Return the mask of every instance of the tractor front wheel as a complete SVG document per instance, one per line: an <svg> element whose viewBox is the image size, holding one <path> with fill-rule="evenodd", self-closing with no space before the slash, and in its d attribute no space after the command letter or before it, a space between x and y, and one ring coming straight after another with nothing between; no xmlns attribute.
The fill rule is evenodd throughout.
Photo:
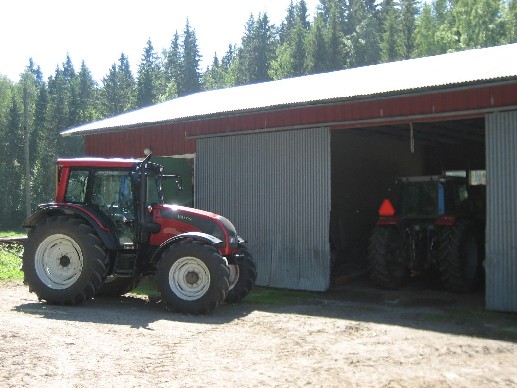
<svg viewBox="0 0 517 388"><path fill-rule="evenodd" d="M237 279L235 283L226 296L226 302L233 303L241 302L251 291L254 287L257 276L256 265L249 251L242 245L239 249L235 264L230 264L230 273L235 273L231 278Z"/></svg>
<svg viewBox="0 0 517 388"><path fill-rule="evenodd" d="M391 226L383 227L379 226L374 228L369 242L368 255L370 270L370 277L376 284L384 288L392 289L396 289L402 286L409 278L409 266L406 257L404 239L401 232L397 227Z"/></svg>
<svg viewBox="0 0 517 388"><path fill-rule="evenodd" d="M51 216L38 223L28 234L28 239L24 249L23 260L24 282L29 285L29 290L37 295L40 300L44 300L52 304L76 305L92 298L101 286L104 280L108 258L106 250L93 228L80 219L63 216Z"/></svg>
<svg viewBox="0 0 517 388"><path fill-rule="evenodd" d="M188 240L169 247L162 255L157 264L156 279L157 288L165 302L173 309L181 312L193 314L206 314L215 309L225 298L229 288L229 268L226 261L215 247L198 241Z"/></svg>

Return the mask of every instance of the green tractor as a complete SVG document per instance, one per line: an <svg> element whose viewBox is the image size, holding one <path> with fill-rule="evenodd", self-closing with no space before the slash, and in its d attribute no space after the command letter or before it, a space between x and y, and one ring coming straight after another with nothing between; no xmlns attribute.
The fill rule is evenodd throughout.
<svg viewBox="0 0 517 388"><path fill-rule="evenodd" d="M485 207L485 191L483 185L469 186L467 178L453 176L421 176L397 178L396 200L385 199L379 209L379 217L369 241L368 253L370 277L378 285L384 288L396 289L402 286L412 277L423 274L429 275L437 273L444 288L449 291L462 292L472 290L481 284L483 275L482 264L484 253Z"/></svg>

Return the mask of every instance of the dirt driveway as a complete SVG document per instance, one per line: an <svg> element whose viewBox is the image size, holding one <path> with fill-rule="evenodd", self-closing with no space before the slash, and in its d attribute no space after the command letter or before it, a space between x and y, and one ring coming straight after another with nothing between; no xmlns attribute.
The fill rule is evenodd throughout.
<svg viewBox="0 0 517 388"><path fill-rule="evenodd" d="M0 284L0 385L5 386L62 387L122 386L156 387L262 386L383 387L497 387L517 386L517 315L484 311L482 295L459 296L435 291L410 289L403 292L381 292L359 281L308 299L295 298L286 303L270 305L224 305L209 316L190 316L167 311L160 303L151 303L145 298L130 296L113 299L98 299L79 307L61 307L42 304L20 284Z"/></svg>

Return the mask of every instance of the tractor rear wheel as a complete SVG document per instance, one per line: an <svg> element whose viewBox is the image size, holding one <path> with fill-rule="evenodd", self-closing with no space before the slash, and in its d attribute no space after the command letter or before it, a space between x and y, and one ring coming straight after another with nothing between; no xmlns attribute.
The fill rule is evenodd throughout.
<svg viewBox="0 0 517 388"><path fill-rule="evenodd" d="M442 283L445 289L456 292L464 292L472 290L480 284L482 271L481 260L482 256L480 246L477 240L471 222L465 220L461 220L451 227L446 227L441 231L439 239L438 262L438 268L440 272Z"/></svg>
<svg viewBox="0 0 517 388"><path fill-rule="evenodd" d="M63 216L51 216L38 223L28 234L28 239L24 249L23 260L24 282L29 285L29 290L37 295L40 300L44 300L52 304L76 305L92 298L101 286L104 280L108 258L107 252L102 242L96 234L93 228L80 219Z"/></svg>
<svg viewBox="0 0 517 388"><path fill-rule="evenodd" d="M155 278L158 290L161 294L163 300L173 309L181 312L193 314L205 314L214 310L226 297L229 287L229 268L226 261L214 246L198 241L187 240L169 247L162 255L157 264L157 269Z"/></svg>
<svg viewBox="0 0 517 388"><path fill-rule="evenodd" d="M243 246L241 246L238 252L239 256L236 260L236 264L229 264L232 269L233 266L233 271L237 280L226 296L226 302L231 303L236 303L240 302L250 293L254 286L257 276L256 265L249 251ZM232 272L231 268L230 272Z"/></svg>
<svg viewBox="0 0 517 388"><path fill-rule="evenodd" d="M393 226L381 227L379 226L374 228L369 242L368 255L370 270L370 277L376 284L384 288L392 289L396 289L402 286L409 278L409 268L404 248L404 239L399 229Z"/></svg>
<svg viewBox="0 0 517 388"><path fill-rule="evenodd" d="M97 293L96 296L103 297L115 297L123 295L133 290L137 287L141 280L141 275L131 277L118 277L112 278L108 277L105 281L102 286Z"/></svg>

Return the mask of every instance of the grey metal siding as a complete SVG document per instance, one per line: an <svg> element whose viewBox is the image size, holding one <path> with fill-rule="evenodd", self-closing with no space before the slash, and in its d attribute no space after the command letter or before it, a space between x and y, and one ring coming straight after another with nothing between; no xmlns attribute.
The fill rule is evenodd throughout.
<svg viewBox="0 0 517 388"><path fill-rule="evenodd" d="M328 289L330 276L329 222L330 212L330 131L326 128L279 132L273 132L234 136L215 137L198 139L195 169L195 203L197 207L216 212L229 218L235 225L239 234L247 240L247 246L256 260L258 273L257 285L285 288L322 291Z"/></svg>
<svg viewBox="0 0 517 388"><path fill-rule="evenodd" d="M487 172L487 234L485 267L486 271L486 307L493 310L517 312L517 111L501 113L495 113L487 116L486 129Z"/></svg>

